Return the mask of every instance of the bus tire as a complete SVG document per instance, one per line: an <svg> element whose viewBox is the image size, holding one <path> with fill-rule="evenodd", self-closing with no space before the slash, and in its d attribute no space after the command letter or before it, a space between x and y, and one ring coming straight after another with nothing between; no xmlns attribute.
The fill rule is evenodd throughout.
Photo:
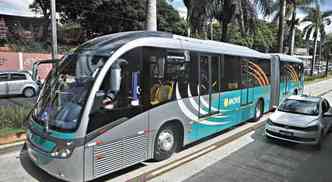
<svg viewBox="0 0 332 182"><path fill-rule="evenodd" d="M255 114L253 120L255 122L257 121L262 117L263 113L263 109L264 107L262 99L259 99L257 103L256 102L255 110Z"/></svg>
<svg viewBox="0 0 332 182"><path fill-rule="evenodd" d="M180 142L180 139L179 132L177 127L169 124L166 124L160 128L156 136L155 142L154 145L154 160L157 161L161 161L170 157L177 149Z"/></svg>

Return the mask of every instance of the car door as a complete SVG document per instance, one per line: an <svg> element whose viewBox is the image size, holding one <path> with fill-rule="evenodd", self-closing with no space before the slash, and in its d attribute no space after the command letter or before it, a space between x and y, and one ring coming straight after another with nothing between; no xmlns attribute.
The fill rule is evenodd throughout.
<svg viewBox="0 0 332 182"><path fill-rule="evenodd" d="M10 79L8 83L9 94L22 94L22 90L27 80L26 75L21 73L11 73L10 75Z"/></svg>
<svg viewBox="0 0 332 182"><path fill-rule="evenodd" d="M2 73L4 74L0 74L0 95L7 95L8 93L8 74L6 73Z"/></svg>

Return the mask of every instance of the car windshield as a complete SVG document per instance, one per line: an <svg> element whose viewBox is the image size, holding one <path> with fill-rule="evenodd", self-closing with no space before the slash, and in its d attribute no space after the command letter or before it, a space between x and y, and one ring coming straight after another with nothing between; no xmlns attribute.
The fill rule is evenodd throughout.
<svg viewBox="0 0 332 182"><path fill-rule="evenodd" d="M319 110L318 103L316 102L300 100L290 99L286 99L285 101L281 103L278 109L278 111L293 113L299 114L310 115L317 115L319 114Z"/></svg>
<svg viewBox="0 0 332 182"><path fill-rule="evenodd" d="M88 95L98 71L104 64L108 58L107 56L75 54L68 56L59 62L59 66L55 72L54 68L46 80L41 91L39 98L33 112L33 119L44 126L47 120L50 128L55 130L64 131L73 131L78 127L80 116Z"/></svg>

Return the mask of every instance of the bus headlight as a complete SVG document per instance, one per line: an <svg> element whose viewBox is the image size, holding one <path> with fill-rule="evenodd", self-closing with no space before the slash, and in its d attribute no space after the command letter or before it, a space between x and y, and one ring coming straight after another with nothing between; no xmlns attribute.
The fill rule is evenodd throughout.
<svg viewBox="0 0 332 182"><path fill-rule="evenodd" d="M52 158L53 157L66 158L70 156L72 153L74 149L73 144L73 142L67 142L65 146L58 147L57 145L56 149L51 153Z"/></svg>

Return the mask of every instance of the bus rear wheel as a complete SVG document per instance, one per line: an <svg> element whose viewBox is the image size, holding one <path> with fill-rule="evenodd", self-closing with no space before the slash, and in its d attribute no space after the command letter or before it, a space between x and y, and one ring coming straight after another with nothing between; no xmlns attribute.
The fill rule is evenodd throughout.
<svg viewBox="0 0 332 182"><path fill-rule="evenodd" d="M168 125L164 125L166 126L161 127L158 132L155 140L154 149L154 160L156 161L160 161L168 158L175 152L177 148L179 143L179 139L180 139L178 130L176 126Z"/></svg>
<svg viewBox="0 0 332 182"><path fill-rule="evenodd" d="M262 100L258 100L258 102L256 104L255 111L255 115L253 121L257 121L262 117L263 113L263 102Z"/></svg>

